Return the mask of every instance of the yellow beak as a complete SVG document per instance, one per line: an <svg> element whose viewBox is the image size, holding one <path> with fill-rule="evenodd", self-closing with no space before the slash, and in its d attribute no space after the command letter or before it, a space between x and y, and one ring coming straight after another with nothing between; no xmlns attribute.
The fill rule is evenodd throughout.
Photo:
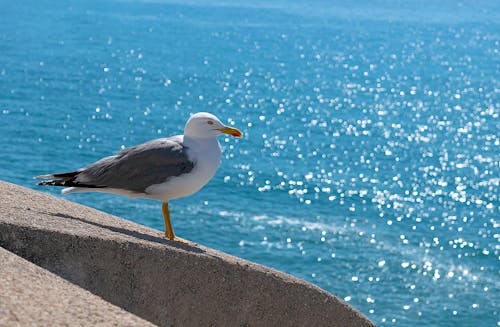
<svg viewBox="0 0 500 327"><path fill-rule="evenodd" d="M238 129L226 126L225 127L218 129L221 133L231 135L235 137L241 138L242 137L242 133Z"/></svg>

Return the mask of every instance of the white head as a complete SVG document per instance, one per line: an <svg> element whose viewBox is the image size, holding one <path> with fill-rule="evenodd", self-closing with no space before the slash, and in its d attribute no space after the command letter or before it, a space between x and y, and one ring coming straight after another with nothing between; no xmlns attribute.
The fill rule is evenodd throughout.
<svg viewBox="0 0 500 327"><path fill-rule="evenodd" d="M206 112L200 112L191 116L187 122L184 129L184 135L193 138L214 138L222 134L226 134L231 135L235 137L242 137L242 133L238 129L226 126L214 115Z"/></svg>

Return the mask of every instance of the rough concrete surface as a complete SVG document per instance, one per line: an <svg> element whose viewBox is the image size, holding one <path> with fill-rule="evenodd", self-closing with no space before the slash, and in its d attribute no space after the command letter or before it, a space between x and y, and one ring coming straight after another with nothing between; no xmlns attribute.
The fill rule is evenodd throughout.
<svg viewBox="0 0 500 327"><path fill-rule="evenodd" d="M0 326L126 326L154 326L154 325L116 306L109 303L87 291L47 271L0 247Z"/></svg>
<svg viewBox="0 0 500 327"><path fill-rule="evenodd" d="M320 288L292 276L186 241L179 243L166 240L160 232L81 205L8 183L0 182L0 246L7 249L122 308L157 325L170 326L374 326L369 320L348 304Z"/></svg>

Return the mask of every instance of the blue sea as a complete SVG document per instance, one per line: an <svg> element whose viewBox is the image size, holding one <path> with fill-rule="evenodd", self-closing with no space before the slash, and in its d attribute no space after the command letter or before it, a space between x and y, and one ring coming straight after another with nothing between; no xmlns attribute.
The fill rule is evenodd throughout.
<svg viewBox="0 0 500 327"><path fill-rule="evenodd" d="M500 198L500 3L496 1L410 1L388 0L364 1L124 1L120 0L58 1L3 1L0 12L0 179L59 196L60 189L36 187L33 175L77 169L117 150L152 139L181 133L191 112L210 111L245 134L243 139L219 138L224 151L221 166L212 181L196 195L171 202L173 225L180 237L293 274L319 286L350 303L380 326L500 326ZM163 231L160 202L99 194L75 194L65 198Z"/></svg>

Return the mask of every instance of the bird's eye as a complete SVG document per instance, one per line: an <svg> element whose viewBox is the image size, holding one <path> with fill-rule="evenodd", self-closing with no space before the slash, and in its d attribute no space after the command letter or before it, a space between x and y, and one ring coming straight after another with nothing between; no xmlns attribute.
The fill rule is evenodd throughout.
<svg viewBox="0 0 500 327"><path fill-rule="evenodd" d="M212 125L214 124L213 121L207 121L207 124Z"/></svg>

